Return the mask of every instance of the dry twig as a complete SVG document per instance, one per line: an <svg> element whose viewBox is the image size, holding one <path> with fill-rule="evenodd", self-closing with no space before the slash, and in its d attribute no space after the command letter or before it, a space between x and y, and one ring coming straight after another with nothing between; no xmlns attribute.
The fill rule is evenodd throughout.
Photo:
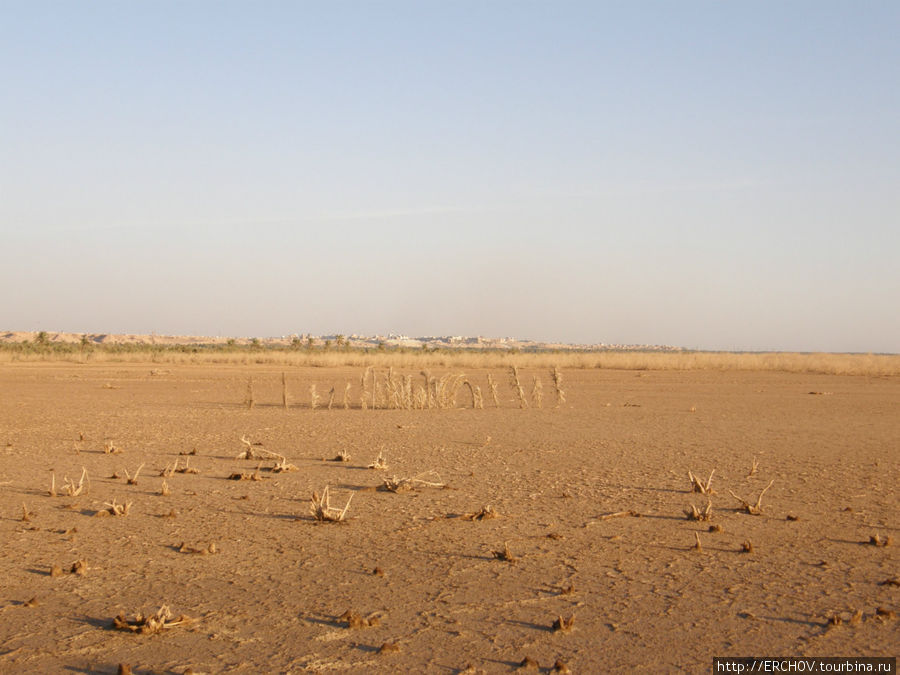
<svg viewBox="0 0 900 675"><path fill-rule="evenodd" d="M440 476L434 471L428 471L414 477L408 478L398 478L395 476L389 479L383 481L382 489L388 491L398 493L407 492L418 487L425 487L444 488L445 484L441 480ZM429 477L436 478L436 480L426 480L425 477Z"/></svg>

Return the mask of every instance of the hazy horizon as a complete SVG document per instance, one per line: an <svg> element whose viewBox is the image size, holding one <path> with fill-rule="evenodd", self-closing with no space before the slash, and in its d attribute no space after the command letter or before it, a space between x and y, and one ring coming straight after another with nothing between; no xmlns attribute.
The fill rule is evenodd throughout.
<svg viewBox="0 0 900 675"><path fill-rule="evenodd" d="M706 3L521 2L385 3L229 2L2 2L0 69L5 83L0 117L0 244L5 253L0 329L18 331L256 336L341 334L478 335L571 343L667 344L697 349L900 353L900 43L900 6L892 2Z"/></svg>

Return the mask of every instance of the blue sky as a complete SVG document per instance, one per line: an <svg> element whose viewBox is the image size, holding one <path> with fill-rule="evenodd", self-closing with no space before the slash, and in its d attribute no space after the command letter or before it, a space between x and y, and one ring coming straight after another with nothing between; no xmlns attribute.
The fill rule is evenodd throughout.
<svg viewBox="0 0 900 675"><path fill-rule="evenodd" d="M0 247L3 251L0 329L266 336L296 333L480 334L578 342L655 343L700 348L900 352L900 4L893 2L12 2L0 0Z"/></svg>

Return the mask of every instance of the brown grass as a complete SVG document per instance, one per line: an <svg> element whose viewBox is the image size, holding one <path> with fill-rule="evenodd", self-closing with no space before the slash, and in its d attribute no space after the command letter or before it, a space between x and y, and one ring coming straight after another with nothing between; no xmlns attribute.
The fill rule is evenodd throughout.
<svg viewBox="0 0 900 675"><path fill-rule="evenodd" d="M90 362L129 363L214 364L231 365L268 364L287 366L337 367L343 366L421 369L431 367L474 368L507 368L512 365L524 368L565 368L569 369L771 371L848 375L893 376L900 375L900 354L869 354L773 352L757 353L673 351L604 350L559 352L555 351L520 352L493 350L391 350L379 352L356 349L329 352L319 351L267 350L236 352L213 350L189 353L174 351L152 353L149 349L128 352L97 349L91 353ZM83 362L81 354L50 351L22 352L0 349L0 362Z"/></svg>

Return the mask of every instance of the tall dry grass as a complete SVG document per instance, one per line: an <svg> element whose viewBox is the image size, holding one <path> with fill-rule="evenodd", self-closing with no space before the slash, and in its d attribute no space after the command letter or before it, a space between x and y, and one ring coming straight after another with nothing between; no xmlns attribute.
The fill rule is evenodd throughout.
<svg viewBox="0 0 900 675"><path fill-rule="evenodd" d="M24 352L0 349L0 363L25 362L145 363L247 365L258 364L278 366L335 367L344 366L425 370L429 368L490 369L497 368L536 368L651 370L721 370L764 371L880 376L900 376L900 355L767 352L763 353L614 351L570 352L512 352L467 350L419 351L379 351L347 350L337 351L247 350L237 351L215 350L191 352L146 349L124 352L110 351L97 348L84 352Z"/></svg>

